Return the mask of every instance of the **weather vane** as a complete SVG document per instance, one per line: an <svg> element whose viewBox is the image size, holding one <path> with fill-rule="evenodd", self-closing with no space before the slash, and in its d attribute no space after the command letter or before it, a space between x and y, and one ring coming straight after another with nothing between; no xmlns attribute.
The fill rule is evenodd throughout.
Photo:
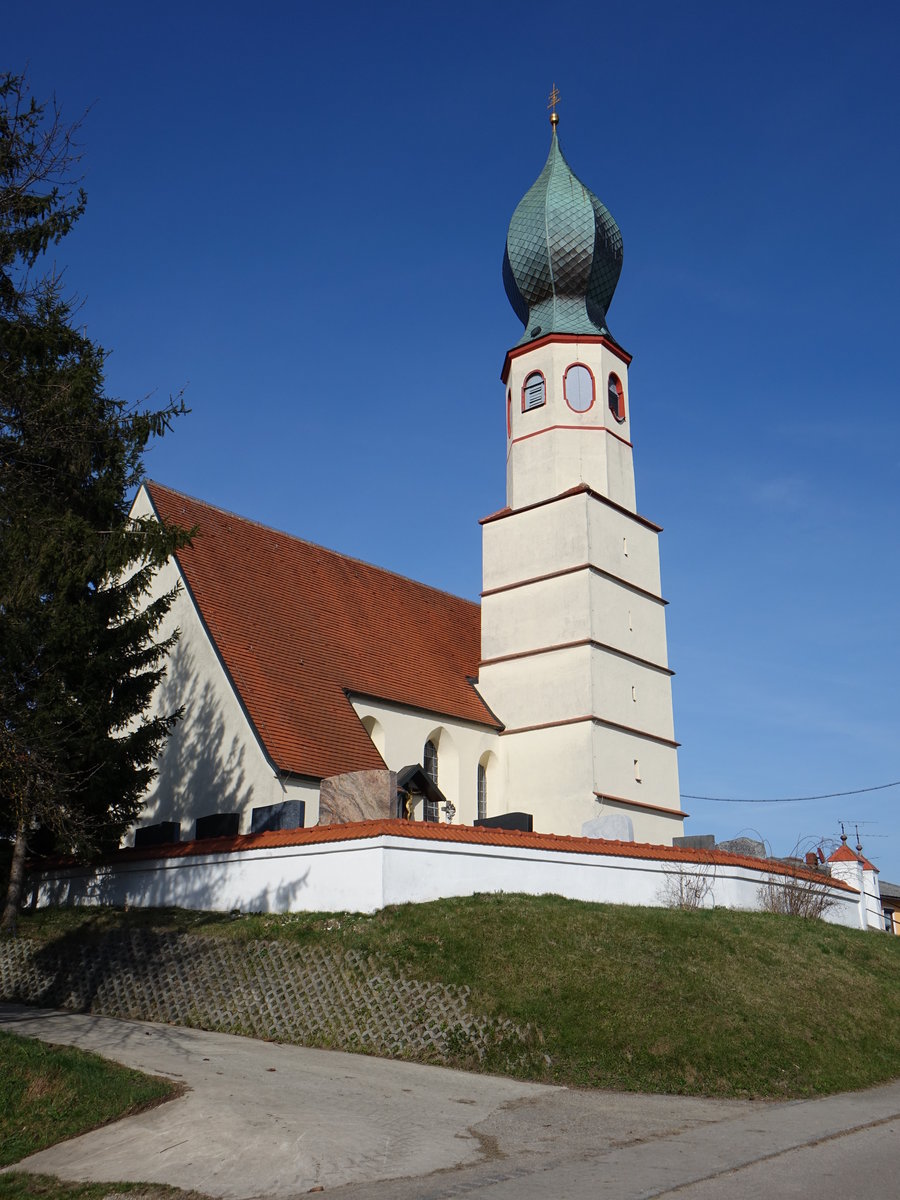
<svg viewBox="0 0 900 1200"><path fill-rule="evenodd" d="M551 109L550 123L554 126L558 125L559 118L556 109L560 95L555 83L553 83L551 92L549 96L549 102L546 108Z"/></svg>

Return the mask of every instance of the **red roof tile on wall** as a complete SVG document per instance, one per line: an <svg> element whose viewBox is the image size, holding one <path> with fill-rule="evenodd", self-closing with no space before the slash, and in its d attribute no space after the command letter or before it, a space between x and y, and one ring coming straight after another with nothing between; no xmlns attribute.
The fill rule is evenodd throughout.
<svg viewBox="0 0 900 1200"><path fill-rule="evenodd" d="M395 819L381 819L211 839L149 847L121 849L103 861L164 859L363 840L386 836L423 841L515 848L530 850L659 861L687 865L730 866L750 869L764 876L775 875L811 880L839 890L857 892L851 885L818 872L776 860L745 856L714 849L708 850L572 836Z"/></svg>
<svg viewBox="0 0 900 1200"><path fill-rule="evenodd" d="M145 485L158 516L200 530L192 546L177 553L178 564L220 656L270 758L281 771L321 778L351 770L384 768L384 764L349 702L348 691L498 728L498 724L468 679L477 675L480 652L480 618L478 605L261 525L150 482Z"/></svg>
<svg viewBox="0 0 900 1200"><path fill-rule="evenodd" d="M827 862L853 861L858 862L863 866L864 870L872 871L878 873L878 869L871 864L863 855L855 853L848 845L842 845L829 856Z"/></svg>

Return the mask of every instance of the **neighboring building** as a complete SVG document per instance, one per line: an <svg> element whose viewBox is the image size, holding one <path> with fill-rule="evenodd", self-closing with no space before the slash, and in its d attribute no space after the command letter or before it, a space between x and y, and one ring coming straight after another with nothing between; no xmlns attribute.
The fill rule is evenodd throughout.
<svg viewBox="0 0 900 1200"><path fill-rule="evenodd" d="M887 932L900 936L900 885L879 880L879 887L885 928Z"/></svg>
<svg viewBox="0 0 900 1200"><path fill-rule="evenodd" d="M162 712L185 705L185 716L168 741L142 819L141 841L398 816L465 823L509 816L546 833L581 834L665 844L683 833L658 549L659 528L636 511L631 435L630 355L611 337L606 317L622 264L622 237L608 210L573 174L559 148L554 114L550 153L538 180L520 202L510 223L504 263L505 289L526 330L502 368L507 417L507 507L483 520L484 586L481 607L222 511L151 482L140 490L134 509L199 528L199 536L160 575L158 587L183 586L170 617L183 630L157 701Z"/></svg>

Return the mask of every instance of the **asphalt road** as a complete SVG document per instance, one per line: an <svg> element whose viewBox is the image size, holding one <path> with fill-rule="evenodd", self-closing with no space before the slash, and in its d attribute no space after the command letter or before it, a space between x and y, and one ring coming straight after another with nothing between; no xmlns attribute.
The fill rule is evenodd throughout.
<svg viewBox="0 0 900 1200"><path fill-rule="evenodd" d="M470 1196L485 1200L619 1200L675 1195L688 1200L763 1198L793 1200L895 1200L900 1192L900 1080L877 1089L818 1100L778 1104L569 1090L368 1057L273 1044L183 1028L0 1005L0 1028L93 1050L131 1066L181 1081L188 1090L178 1099L36 1154L13 1168L52 1173L71 1180L135 1180L169 1183L231 1200L288 1200L318 1189L345 1200L436 1200Z"/></svg>

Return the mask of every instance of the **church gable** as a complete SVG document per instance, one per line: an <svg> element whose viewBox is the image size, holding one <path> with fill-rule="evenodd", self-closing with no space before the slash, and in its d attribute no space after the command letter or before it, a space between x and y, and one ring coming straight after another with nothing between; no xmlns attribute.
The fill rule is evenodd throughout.
<svg viewBox="0 0 900 1200"><path fill-rule="evenodd" d="M145 487L157 515L199 529L193 545L177 554L180 572L246 712L270 759L281 772L319 779L349 771L385 768L383 761L348 699L348 693L369 695L496 729L497 723L470 681L477 673L480 647L479 606L229 513L151 482Z"/></svg>

